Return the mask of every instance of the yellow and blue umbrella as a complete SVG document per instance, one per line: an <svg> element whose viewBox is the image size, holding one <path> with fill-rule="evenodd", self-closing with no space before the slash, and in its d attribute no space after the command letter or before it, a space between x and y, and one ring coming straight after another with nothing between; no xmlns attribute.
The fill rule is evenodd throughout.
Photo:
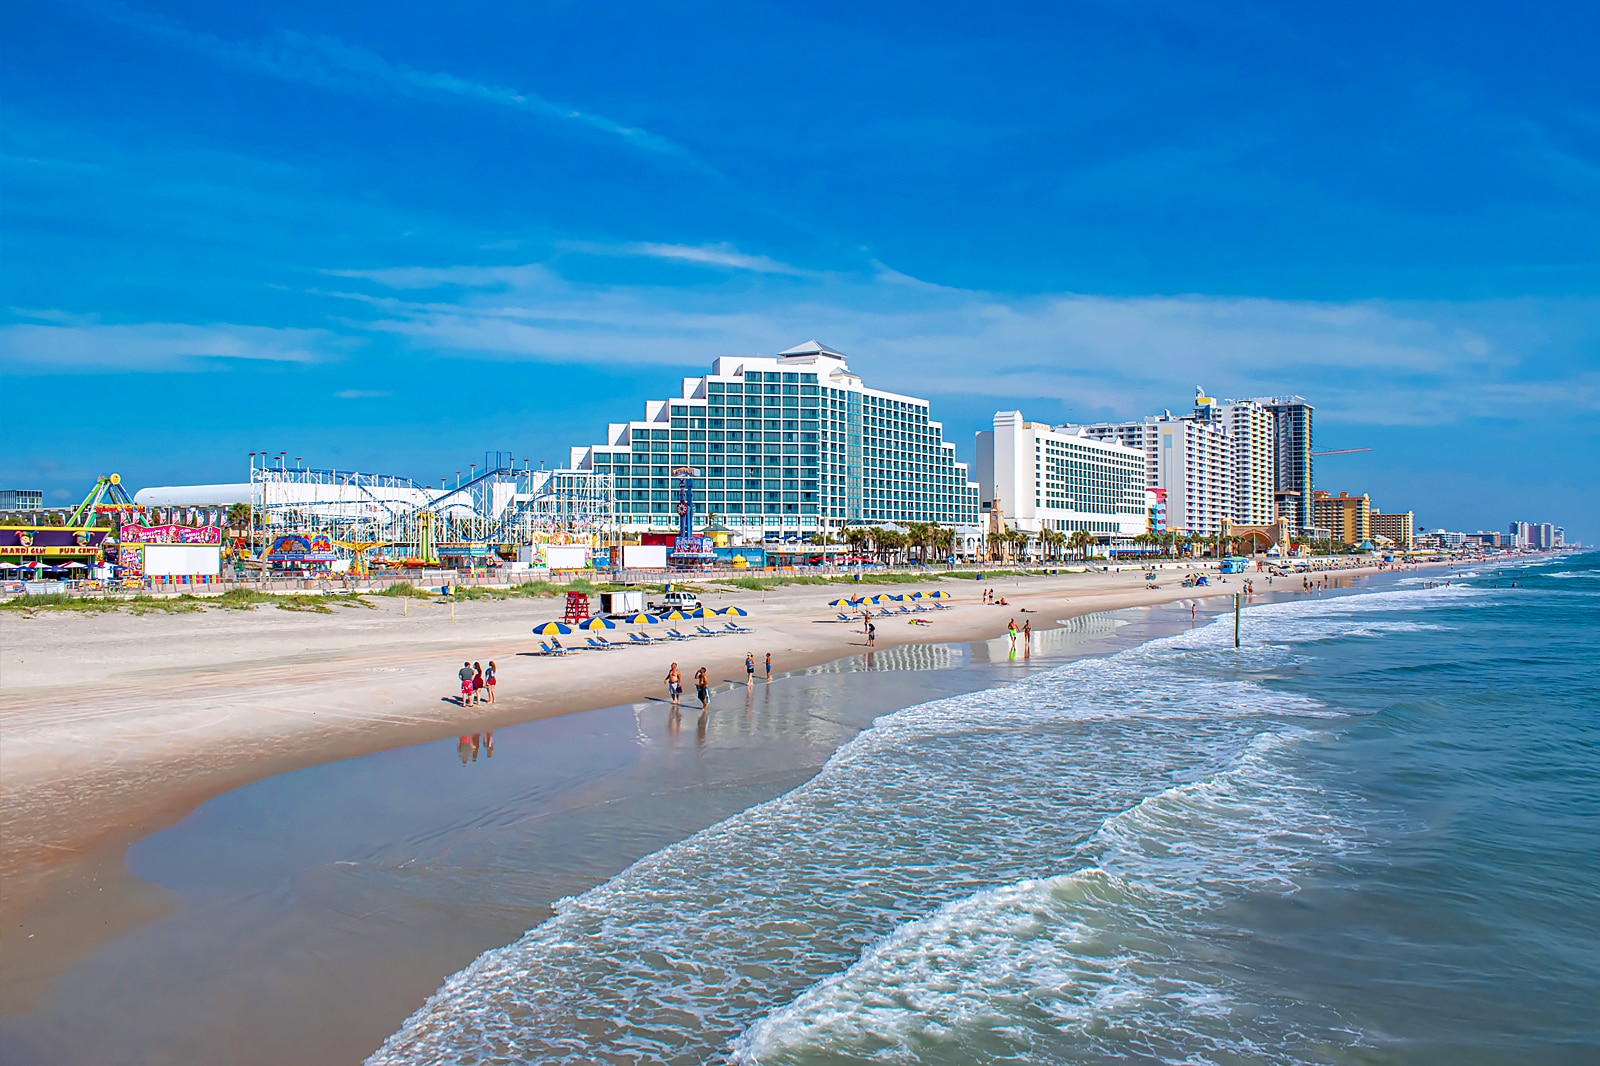
<svg viewBox="0 0 1600 1066"><path fill-rule="evenodd" d="M674 622L682 621L691 616L678 609L674 609L661 616L662 620Z"/></svg>
<svg viewBox="0 0 1600 1066"><path fill-rule="evenodd" d="M928 594L929 598L938 599L945 599L952 598L953 595L943 590L937 590Z"/></svg>
<svg viewBox="0 0 1600 1066"><path fill-rule="evenodd" d="M573 631L572 627L560 622L552 621L533 628L532 632L537 635L549 636L562 635L570 635Z"/></svg>
<svg viewBox="0 0 1600 1066"><path fill-rule="evenodd" d="M702 606L691 611L688 616L692 618L702 619L716 616L719 612L713 609Z"/></svg>
<svg viewBox="0 0 1600 1066"><path fill-rule="evenodd" d="M585 620L576 627L583 630L597 631L616 628L616 624L612 621L606 618L599 616L595 616Z"/></svg>
<svg viewBox="0 0 1600 1066"><path fill-rule="evenodd" d="M643 625L652 624L658 624L661 620L660 618L645 612L640 612L623 620L629 623Z"/></svg>
<svg viewBox="0 0 1600 1066"><path fill-rule="evenodd" d="M910 597L911 600L919 600L924 597L924 593L919 591L911 594Z"/></svg>
<svg viewBox="0 0 1600 1066"><path fill-rule="evenodd" d="M743 617L748 615L748 612L736 606L730 606L723 609L719 612L721 615Z"/></svg>
<svg viewBox="0 0 1600 1066"><path fill-rule="evenodd" d="M829 602L828 606L833 607L853 606L860 601L853 598L851 599L836 599Z"/></svg>

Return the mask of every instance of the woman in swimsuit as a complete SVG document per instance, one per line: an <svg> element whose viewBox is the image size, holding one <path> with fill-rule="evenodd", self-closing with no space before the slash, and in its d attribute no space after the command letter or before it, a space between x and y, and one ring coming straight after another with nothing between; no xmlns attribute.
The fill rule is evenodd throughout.
<svg viewBox="0 0 1600 1066"><path fill-rule="evenodd" d="M753 688L753 681L755 670L755 661L752 653L747 653L746 663L747 679L747 688Z"/></svg>
<svg viewBox="0 0 1600 1066"><path fill-rule="evenodd" d="M495 694L496 676L497 668L495 662L491 660L485 673L484 678L488 704L492 704L496 703Z"/></svg>

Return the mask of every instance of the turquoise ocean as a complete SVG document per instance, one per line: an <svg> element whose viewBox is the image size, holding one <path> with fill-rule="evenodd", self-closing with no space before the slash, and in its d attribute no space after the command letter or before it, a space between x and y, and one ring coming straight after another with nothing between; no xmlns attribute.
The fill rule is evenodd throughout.
<svg viewBox="0 0 1600 1066"><path fill-rule="evenodd" d="M1406 575L1338 593L1302 594L1246 607L1237 651L1231 615L1100 658L1076 660L1001 686L888 714L842 748L810 782L645 858L594 890L560 902L551 918L452 977L370 1060L375 1063L1450 1063L1600 1062L1600 554L1508 567Z"/></svg>

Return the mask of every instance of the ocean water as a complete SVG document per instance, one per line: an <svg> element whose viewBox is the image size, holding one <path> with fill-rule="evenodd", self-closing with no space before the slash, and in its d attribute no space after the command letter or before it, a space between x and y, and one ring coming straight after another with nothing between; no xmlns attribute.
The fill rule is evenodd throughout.
<svg viewBox="0 0 1600 1066"><path fill-rule="evenodd" d="M601 886L560 903L551 918L453 976L370 1060L375 1063L1376 1063L1600 1062L1600 555L1458 577L1414 576L1341 594L1299 595L1245 609L1240 650L1226 616L1185 633L890 714L842 748L810 782L645 858Z"/></svg>

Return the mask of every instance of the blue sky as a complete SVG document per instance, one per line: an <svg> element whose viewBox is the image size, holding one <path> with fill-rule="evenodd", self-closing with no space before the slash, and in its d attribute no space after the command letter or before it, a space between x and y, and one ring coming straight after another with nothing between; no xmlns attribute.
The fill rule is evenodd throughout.
<svg viewBox="0 0 1600 1066"><path fill-rule="evenodd" d="M132 485L242 480L248 450L285 450L315 463L439 478L497 449L555 462L723 354L768 354L813 336L846 352L871 385L929 396L964 458L997 407L1048 420L1126 417L1188 406L1196 383L1221 396L1299 391L1318 405L1318 447L1372 446L1374 452L1319 462L1318 487L1371 493L1381 509L1413 509L1428 527L1503 528L1511 518L1563 522L1575 536L1600 537L1600 177L1600 19L1593 5L1135 3L991 4L175 4L19 0L7 7L0 81L0 346L9 426L0 483L76 500L98 473L119 470Z"/></svg>

